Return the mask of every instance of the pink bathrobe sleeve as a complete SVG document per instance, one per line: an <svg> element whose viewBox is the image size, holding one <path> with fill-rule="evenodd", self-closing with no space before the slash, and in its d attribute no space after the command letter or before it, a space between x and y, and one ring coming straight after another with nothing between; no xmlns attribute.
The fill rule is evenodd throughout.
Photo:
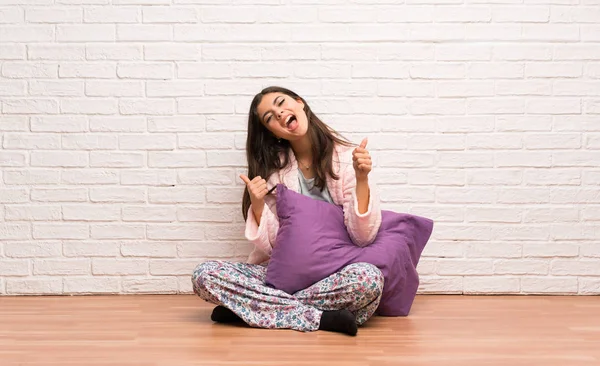
<svg viewBox="0 0 600 366"><path fill-rule="evenodd" d="M374 240L381 224L381 213L379 195L376 184L369 177L370 198L367 212L359 215L356 193L356 178L352 163L352 148L340 146L336 148L337 155L333 160L333 170L339 175L339 180L327 179L328 189L334 203L343 207L345 224L349 234L354 243L359 246L365 246L371 244ZM263 263L269 259L273 248L279 227L279 223L276 208L276 198L272 195L265 197L265 204L259 226L257 223L252 212L252 207L249 208L245 232L246 239L254 244L254 249L248 257L248 263L257 264ZM299 192L297 163L292 154L292 158L289 166L271 176L266 184L269 189L282 182L290 189Z"/></svg>
<svg viewBox="0 0 600 366"><path fill-rule="evenodd" d="M369 178L369 203L366 213L360 214L358 210L358 204L356 192L356 180L355 171L352 164L352 156L350 151L349 158L349 164L341 164L340 180L342 197L341 202L343 206L344 216L344 221L350 236L354 243L359 246L367 246L373 242L379 230L381 223L381 213L379 193L372 177Z"/></svg>
<svg viewBox="0 0 600 366"><path fill-rule="evenodd" d="M273 248L275 244L275 240L279 227L278 217L274 206L270 208L266 203L262 213L260 225L258 225L252 211L252 205L249 209L245 232L246 239L254 244L254 248L248 258L247 262L253 264L259 264L267 261L270 257Z"/></svg>

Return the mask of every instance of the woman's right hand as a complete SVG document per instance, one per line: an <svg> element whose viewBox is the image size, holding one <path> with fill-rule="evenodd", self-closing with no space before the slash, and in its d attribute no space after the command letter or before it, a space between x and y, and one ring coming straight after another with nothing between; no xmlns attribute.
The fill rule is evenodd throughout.
<svg viewBox="0 0 600 366"><path fill-rule="evenodd" d="M260 224L260 218L261 218L264 206L264 197L268 194L267 184L266 180L258 176L251 180L247 176L242 174L240 177L246 185L248 190L253 211L257 224Z"/></svg>

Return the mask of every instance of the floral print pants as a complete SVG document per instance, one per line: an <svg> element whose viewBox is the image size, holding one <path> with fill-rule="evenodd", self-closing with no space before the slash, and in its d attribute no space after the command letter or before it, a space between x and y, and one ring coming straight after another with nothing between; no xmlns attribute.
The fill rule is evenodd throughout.
<svg viewBox="0 0 600 366"><path fill-rule="evenodd" d="M209 261L199 265L194 271L192 278L194 292L204 300L230 309L252 327L290 329L301 331L314 331L319 329L321 315L324 310L336 310L347 309L355 315L357 324L361 325L369 319L378 307L381 297L384 281L383 274L376 266L366 263L359 263L348 265L341 270L303 290L299 291L292 295L265 285L266 266L222 261Z"/></svg>

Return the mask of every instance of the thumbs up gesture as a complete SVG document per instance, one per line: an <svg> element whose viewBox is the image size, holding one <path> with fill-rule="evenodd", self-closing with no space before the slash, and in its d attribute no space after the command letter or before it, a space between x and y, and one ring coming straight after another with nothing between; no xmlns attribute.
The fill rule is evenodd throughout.
<svg viewBox="0 0 600 366"><path fill-rule="evenodd" d="M266 180L258 176L251 180L245 175L240 175L240 178L243 180L247 187L252 205L262 209L264 202L264 198L268 192L267 188L267 184Z"/></svg>
<svg viewBox="0 0 600 366"><path fill-rule="evenodd" d="M242 174L240 177L244 182L246 184L252 206L253 213L255 217L257 223L260 224L260 218L261 218L264 206L264 198L268 193L266 180L259 176L256 176L254 179L250 180L247 176Z"/></svg>
<svg viewBox="0 0 600 366"><path fill-rule="evenodd" d="M364 138L361 143L359 147L355 148L353 152L353 166L355 170L356 176L356 181L366 180L368 176L372 169L372 162L370 154L366 148L368 140L367 138Z"/></svg>

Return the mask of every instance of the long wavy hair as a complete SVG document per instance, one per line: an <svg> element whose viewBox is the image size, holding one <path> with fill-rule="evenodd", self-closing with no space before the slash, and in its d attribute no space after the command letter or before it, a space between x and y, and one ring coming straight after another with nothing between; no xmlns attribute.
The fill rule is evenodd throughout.
<svg viewBox="0 0 600 366"><path fill-rule="evenodd" d="M250 180L260 175L265 181L275 172L287 166L290 162L291 147L289 141L283 139L279 140L262 124L257 109L264 96L271 93L282 93L303 103L308 122L308 128L307 133L311 142L313 159L312 164L315 168L315 176L314 185L322 191L326 185L326 176L328 175L334 179L340 179L333 171L332 157L333 157L335 143L350 147L353 144L323 122L314 114L306 101L294 92L282 87L272 86L264 89L254 97L250 106L248 121L248 129L246 145L246 151L248 166L248 176ZM248 190L245 188L242 203L242 213L245 221L251 203Z"/></svg>

